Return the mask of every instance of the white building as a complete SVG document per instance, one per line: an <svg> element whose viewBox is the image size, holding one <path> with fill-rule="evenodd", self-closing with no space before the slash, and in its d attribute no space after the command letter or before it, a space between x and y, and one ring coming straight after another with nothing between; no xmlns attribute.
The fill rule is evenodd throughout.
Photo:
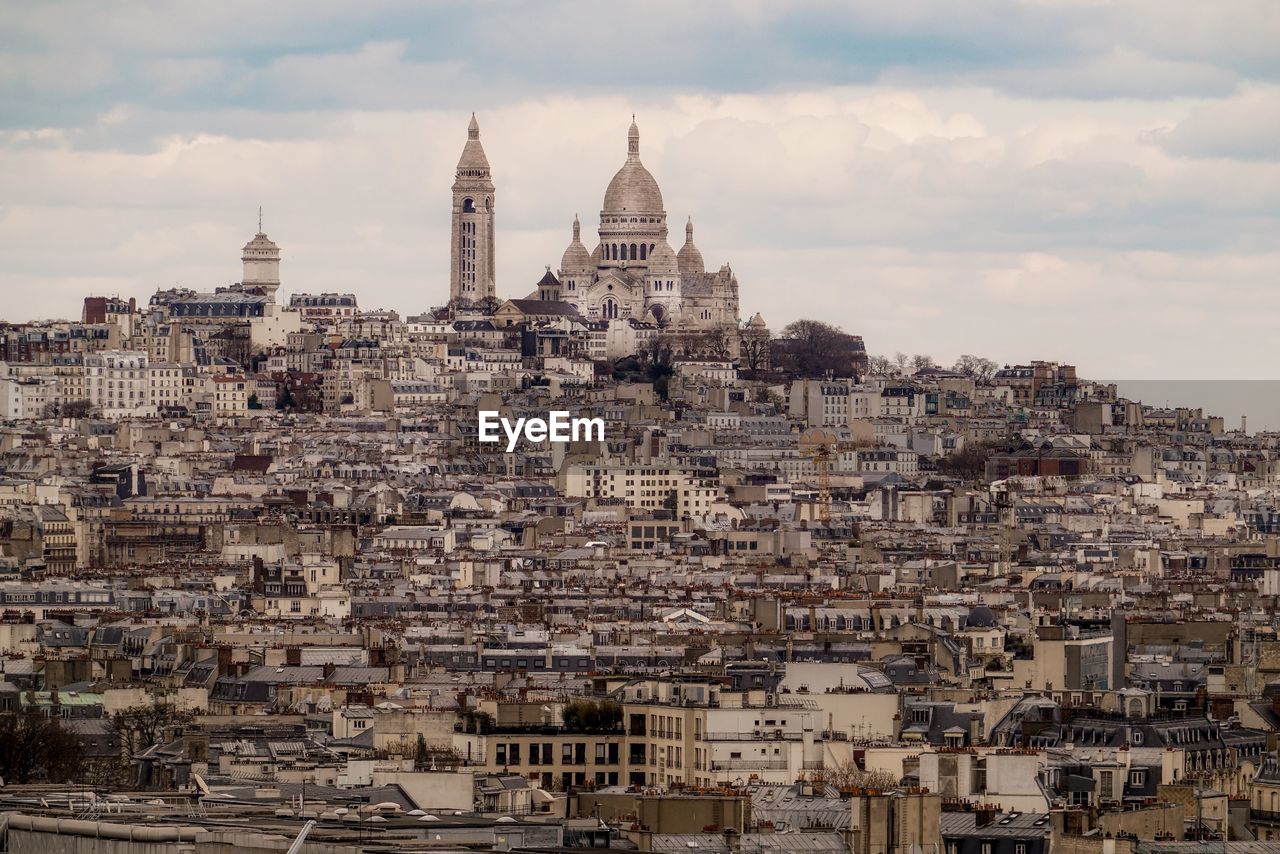
<svg viewBox="0 0 1280 854"><path fill-rule="evenodd" d="M86 397L103 417L111 419L134 417L145 417L156 414L149 391L149 370L147 354L139 351L107 350L84 355Z"/></svg>
<svg viewBox="0 0 1280 854"><path fill-rule="evenodd" d="M37 419L42 417L46 407L59 399L59 384L54 378L0 376L0 419Z"/></svg>
<svg viewBox="0 0 1280 854"><path fill-rule="evenodd" d="M717 485L707 483L695 477L691 470L657 465L593 464L576 463L567 467L562 476L564 480L564 494L569 497L581 497L601 499L622 499L629 507L650 510L673 506L679 516L701 516L709 512L712 504L723 499L723 490Z"/></svg>

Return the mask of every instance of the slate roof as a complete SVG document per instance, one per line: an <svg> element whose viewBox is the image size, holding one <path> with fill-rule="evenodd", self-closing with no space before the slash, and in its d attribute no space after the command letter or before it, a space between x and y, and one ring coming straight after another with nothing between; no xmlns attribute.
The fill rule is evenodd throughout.
<svg viewBox="0 0 1280 854"><path fill-rule="evenodd" d="M992 838L1033 839L1043 839L1050 826L1049 815L1044 813L1018 812L1000 813L994 817L991 823L981 828L977 827L978 814L974 812L942 812L940 824L943 838L977 837Z"/></svg>
<svg viewBox="0 0 1280 854"><path fill-rule="evenodd" d="M551 315L571 317L579 317L579 312L573 304L565 301L553 301L529 299L510 299L509 303L526 315Z"/></svg>

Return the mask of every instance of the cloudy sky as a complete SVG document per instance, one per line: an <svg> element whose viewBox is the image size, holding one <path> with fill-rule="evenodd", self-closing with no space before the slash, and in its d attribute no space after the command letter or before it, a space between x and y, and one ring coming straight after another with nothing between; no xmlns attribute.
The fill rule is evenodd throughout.
<svg viewBox="0 0 1280 854"><path fill-rule="evenodd" d="M576 211L592 233L606 182L624 159L626 126L635 112L642 134L642 157L660 182L672 223L692 214L708 266L730 262L739 277L744 314L760 311L775 329L799 317L822 317L863 335L873 353L928 352L944 363L968 351L1006 362L1042 357L1075 362L1088 376L1146 378L1275 378L1280 313L1280 7L1274 0L1152 0L1148 2L1000 0L797 3L775 2L378 2L7 3L0 24L0 318L75 317L86 293L146 297L158 287L213 288L239 277L239 249L253 233L261 203L267 232L282 245L284 291L354 291L364 306L416 312L447 299L449 188L471 110L476 110L497 184L499 295L525 296L548 264L558 265Z"/></svg>

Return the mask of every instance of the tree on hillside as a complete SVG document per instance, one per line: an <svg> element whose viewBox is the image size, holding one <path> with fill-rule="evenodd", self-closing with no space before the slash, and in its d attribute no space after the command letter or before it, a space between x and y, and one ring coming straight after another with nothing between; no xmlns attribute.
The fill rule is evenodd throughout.
<svg viewBox="0 0 1280 854"><path fill-rule="evenodd" d="M775 366L788 373L802 377L850 377L857 373L857 352L853 346L857 339L835 326L817 320L800 320L787 325L775 341L774 354Z"/></svg>
<svg viewBox="0 0 1280 854"><path fill-rule="evenodd" d="M958 358L952 368L955 372L963 374L981 382L989 381L998 367L996 362L986 358L965 353Z"/></svg>
<svg viewBox="0 0 1280 854"><path fill-rule="evenodd" d="M913 371L918 371L930 368L937 367L936 363L931 356L924 354L917 354L911 357L910 363Z"/></svg>
<svg viewBox="0 0 1280 854"><path fill-rule="evenodd" d="M675 354L671 343L656 335L648 342L640 355L640 359L644 366L646 378L653 383L655 393L661 400L667 400L669 381L674 372L673 363Z"/></svg>
<svg viewBox="0 0 1280 854"><path fill-rule="evenodd" d="M770 357L772 345L772 336L768 329L760 329L748 328L742 332L740 344L740 365L746 371L757 372L770 368Z"/></svg>
<svg viewBox="0 0 1280 854"><path fill-rule="evenodd" d="M472 304L472 308L486 315L493 315L501 306L503 301L494 296L488 296L475 300Z"/></svg>
<svg viewBox="0 0 1280 854"><path fill-rule="evenodd" d="M939 473L967 481L977 481L984 478L988 458L1001 447L998 443L982 442L966 445L961 449L942 458L938 467Z"/></svg>
<svg viewBox="0 0 1280 854"><path fill-rule="evenodd" d="M703 347L703 351L707 356L717 359L729 359L732 354L732 343L728 332L721 326L706 333Z"/></svg>
<svg viewBox="0 0 1280 854"><path fill-rule="evenodd" d="M885 376L891 374L893 367L893 363L889 358L882 355L874 355L869 357L868 362L868 372L871 374Z"/></svg>

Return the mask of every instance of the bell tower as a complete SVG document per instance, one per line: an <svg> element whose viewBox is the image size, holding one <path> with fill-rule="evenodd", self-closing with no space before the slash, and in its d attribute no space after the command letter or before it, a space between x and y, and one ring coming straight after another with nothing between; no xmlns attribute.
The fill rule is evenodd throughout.
<svg viewBox="0 0 1280 854"><path fill-rule="evenodd" d="M455 180L452 188L453 204L452 215L450 301L472 302L495 296L494 205L495 192L489 163L480 141L479 125L473 112L468 129L468 138L457 166Z"/></svg>

